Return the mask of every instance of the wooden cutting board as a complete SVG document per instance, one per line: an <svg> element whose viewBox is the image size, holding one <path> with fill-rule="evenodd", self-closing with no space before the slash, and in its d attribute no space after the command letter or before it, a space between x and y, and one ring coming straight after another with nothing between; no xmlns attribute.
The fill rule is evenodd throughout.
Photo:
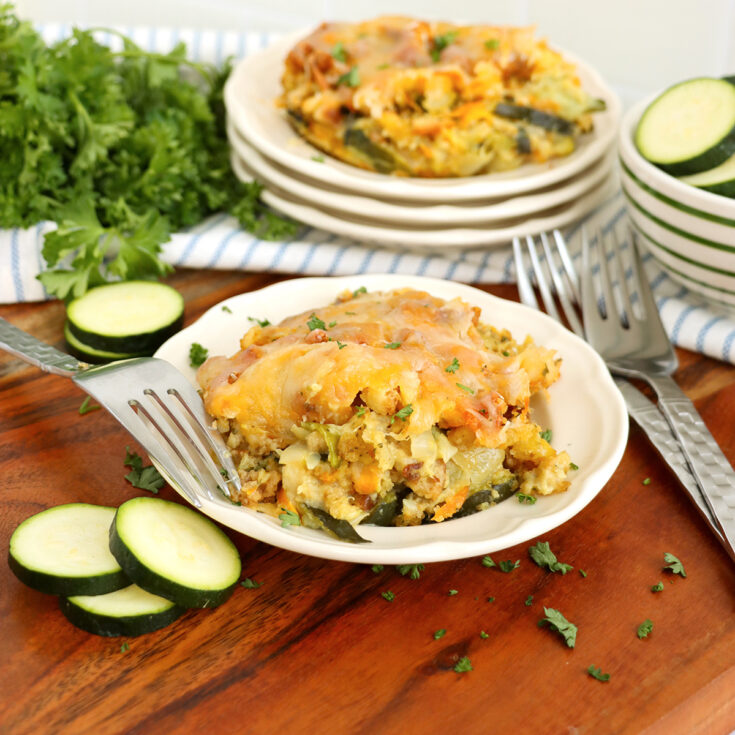
<svg viewBox="0 0 735 735"><path fill-rule="evenodd" d="M139 638L99 638L74 629L59 612L57 600L26 588L0 563L0 733L237 733L543 733L730 733L735 727L735 568L641 432L634 426L620 467L596 499L576 517L543 537L561 560L575 566L566 576L545 572L528 558L529 542L494 555L495 560L521 561L510 574L482 566L480 558L428 565L415 581L388 567L376 574L370 567L319 560L276 549L230 532L243 557L244 575L263 584L257 589L238 588L229 601L215 610L191 611L167 628ZM5 550L12 531L24 518L51 505L75 501L114 505L141 493L125 482L125 446L141 450L105 411L77 414L84 395L69 381L40 372L5 354L0 359L0 542ZM735 368L685 351L678 351L681 367L676 376L731 461L735 459ZM280 280L274 277L181 270L171 281L186 297L188 323L221 299ZM0 316L62 349L63 306L53 303L0 307ZM545 606L559 610L579 628L575 649L567 648L559 635L538 626ZM673 553L685 563L686 579L662 571L664 551ZM641 641L635 631L646 618L654 623L653 633ZM489 292L516 300L514 286L492 286ZM457 674L453 668L461 657L468 657L473 670ZM590 665L611 675L606 683L587 675ZM160 497L178 499L170 487ZM661 580L663 592L650 591ZM390 603L380 593L394 592Z"/></svg>

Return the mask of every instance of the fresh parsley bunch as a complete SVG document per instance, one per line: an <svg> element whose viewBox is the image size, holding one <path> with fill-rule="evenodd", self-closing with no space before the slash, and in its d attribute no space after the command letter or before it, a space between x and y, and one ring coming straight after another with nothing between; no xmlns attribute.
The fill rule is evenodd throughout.
<svg viewBox="0 0 735 735"><path fill-rule="evenodd" d="M229 62L222 68L187 61L185 44L178 44L169 54L147 53L123 35L123 49L117 53L95 41L91 30L74 30L71 36L48 47L29 23L18 20L10 4L0 4L0 227L26 227L43 220L56 220L59 229L45 236L43 255L50 269L39 277L48 291L60 298L75 297L108 280L159 278L172 270L158 257L171 232L195 224L211 213L223 210L233 213L245 228L265 239L277 239L294 235L297 225L274 214L259 199L261 184L241 184L231 172L224 120L223 87L230 70Z"/></svg>

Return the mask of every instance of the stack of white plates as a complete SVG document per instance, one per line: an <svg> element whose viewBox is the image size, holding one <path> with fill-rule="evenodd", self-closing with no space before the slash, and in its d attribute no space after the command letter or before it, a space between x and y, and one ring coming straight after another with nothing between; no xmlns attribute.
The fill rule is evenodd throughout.
<svg viewBox="0 0 735 735"><path fill-rule="evenodd" d="M413 249L462 248L505 244L512 238L574 223L614 194L616 186L613 175L615 137L620 113L620 101L593 69L567 52L563 54L576 64L584 90L606 102L607 110L594 114L594 131L582 138L576 151L570 155L541 165L527 165L513 171L462 178L427 179L400 177L365 171L323 154L295 133L277 104L284 57L303 33L280 39L265 50L245 58L235 68L224 90L234 172L243 180L259 179L265 186L262 199L273 208L304 223L348 238L394 247Z"/></svg>

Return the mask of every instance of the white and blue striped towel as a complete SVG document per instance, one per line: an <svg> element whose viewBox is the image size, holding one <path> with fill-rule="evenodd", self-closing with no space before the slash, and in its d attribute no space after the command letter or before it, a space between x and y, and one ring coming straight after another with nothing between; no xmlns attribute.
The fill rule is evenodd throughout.
<svg viewBox="0 0 735 735"><path fill-rule="evenodd" d="M177 267L233 269L306 275L341 275L359 273L401 273L439 277L470 283L499 283L514 281L514 269L510 246L459 252L444 251L426 255L388 250L350 241L310 228L303 229L296 240L287 242L264 242L241 230L234 219L226 215L215 215L187 232L176 234L164 247L164 259ZM645 255L646 267L665 326L674 344L735 364L735 313L706 301L671 279L649 257ZM41 249L44 234L55 225L43 223L26 230L0 231L0 304L44 300L47 296L36 276L44 267ZM165 52L181 41L187 43L190 58L220 63L228 56L240 57L266 46L274 37L268 34L146 28L121 29L144 48ZM591 215L607 229L618 226L625 216L622 199L619 195ZM48 42L68 36L70 26L43 26L42 33ZM571 251L579 258L581 222L566 231ZM99 40L114 47L119 44L119 38L101 31Z"/></svg>

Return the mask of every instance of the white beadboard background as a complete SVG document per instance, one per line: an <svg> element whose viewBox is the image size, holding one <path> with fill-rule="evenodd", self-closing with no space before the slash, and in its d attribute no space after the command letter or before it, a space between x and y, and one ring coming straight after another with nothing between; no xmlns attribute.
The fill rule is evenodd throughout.
<svg viewBox="0 0 735 735"><path fill-rule="evenodd" d="M387 13L411 15L428 18L462 19L471 22L496 24L535 24L540 33L559 46L569 49L595 66L620 94L626 106L648 94L677 81L699 75L735 74L735 0L586 0L455 0L451 3L439 0L274 0L73 0L16 0L17 14L36 22L60 22L84 25L155 26L285 31L307 27L322 20L337 19L357 20Z"/></svg>

